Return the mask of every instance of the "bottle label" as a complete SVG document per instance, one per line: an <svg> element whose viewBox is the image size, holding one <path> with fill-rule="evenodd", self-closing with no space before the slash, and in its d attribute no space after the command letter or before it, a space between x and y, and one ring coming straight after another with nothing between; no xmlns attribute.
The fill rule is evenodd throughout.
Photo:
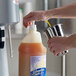
<svg viewBox="0 0 76 76"><path fill-rule="evenodd" d="M42 55L44 56L31 56L31 63L30 65L31 69L30 67L31 72L31 76L46 76L46 55Z"/></svg>

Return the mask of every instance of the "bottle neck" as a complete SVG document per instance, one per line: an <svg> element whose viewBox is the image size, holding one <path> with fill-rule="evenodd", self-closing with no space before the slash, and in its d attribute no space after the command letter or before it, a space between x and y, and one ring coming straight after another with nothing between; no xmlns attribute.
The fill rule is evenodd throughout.
<svg viewBox="0 0 76 76"><path fill-rule="evenodd" d="M29 27L29 31L33 31L31 30L37 31L37 28L35 24L34 24Z"/></svg>

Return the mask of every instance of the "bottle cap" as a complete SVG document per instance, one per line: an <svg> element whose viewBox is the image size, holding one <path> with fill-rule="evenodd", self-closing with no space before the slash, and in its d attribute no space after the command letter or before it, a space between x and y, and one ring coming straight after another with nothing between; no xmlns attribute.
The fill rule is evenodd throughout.
<svg viewBox="0 0 76 76"><path fill-rule="evenodd" d="M34 23L30 26L29 31L33 31L32 30L36 31L37 29L36 24L35 26L35 21L32 22Z"/></svg>

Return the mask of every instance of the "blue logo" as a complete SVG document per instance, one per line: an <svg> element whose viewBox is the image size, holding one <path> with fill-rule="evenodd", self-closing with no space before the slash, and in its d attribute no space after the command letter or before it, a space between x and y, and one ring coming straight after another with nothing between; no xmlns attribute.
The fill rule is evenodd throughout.
<svg viewBox="0 0 76 76"><path fill-rule="evenodd" d="M41 68L37 69L31 72L31 76L46 76L46 68Z"/></svg>

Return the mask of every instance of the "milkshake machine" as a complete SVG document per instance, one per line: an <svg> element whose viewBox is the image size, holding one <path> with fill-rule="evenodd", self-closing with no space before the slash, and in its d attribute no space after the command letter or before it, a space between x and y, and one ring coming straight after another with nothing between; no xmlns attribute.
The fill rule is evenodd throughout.
<svg viewBox="0 0 76 76"><path fill-rule="evenodd" d="M5 27L8 27L8 34L10 50L11 57L13 57L12 52L13 54L12 49L11 38L11 34L10 25L15 24L18 22L19 22L19 4L18 0L0 0L0 76L9 76L8 65L7 53L6 48L6 40Z"/></svg>

